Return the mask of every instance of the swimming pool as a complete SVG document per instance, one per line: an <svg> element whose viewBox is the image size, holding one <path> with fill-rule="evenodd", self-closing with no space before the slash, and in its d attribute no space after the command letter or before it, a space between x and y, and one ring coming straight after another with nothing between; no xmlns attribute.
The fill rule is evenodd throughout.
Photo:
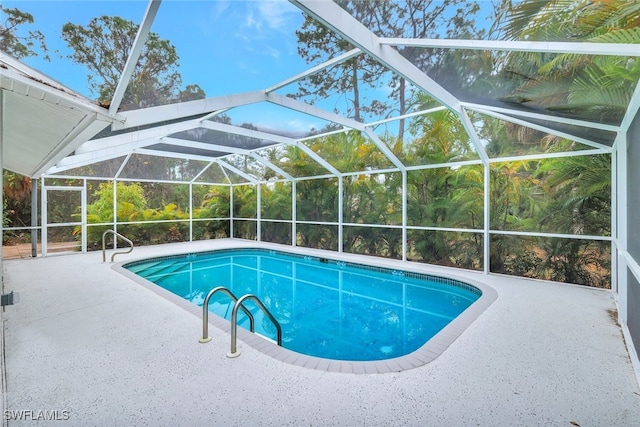
<svg viewBox="0 0 640 427"><path fill-rule="evenodd" d="M483 293L479 288L460 281L426 274L332 260L314 256L292 254L274 250L243 248L148 259L124 264L124 268L201 307L208 290L218 286L226 286L238 297L250 293L257 295L280 323L283 333L283 347L295 352L325 359L348 361L377 361L403 357L419 349L479 299ZM215 294L209 305L209 311L229 320L233 304L226 294ZM256 333L275 339L275 327L248 302L247 307L255 314ZM241 326L248 327L247 318L240 315Z"/></svg>

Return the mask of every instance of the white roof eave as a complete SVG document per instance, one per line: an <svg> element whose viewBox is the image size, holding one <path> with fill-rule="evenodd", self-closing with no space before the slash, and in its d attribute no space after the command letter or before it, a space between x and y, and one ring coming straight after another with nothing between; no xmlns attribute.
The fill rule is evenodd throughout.
<svg viewBox="0 0 640 427"><path fill-rule="evenodd" d="M50 78L18 61L0 51L0 89L2 93L2 114L1 118L3 151L3 167L29 177L38 177L46 173L49 168L68 155L83 143L117 119L108 115L108 111Z"/></svg>

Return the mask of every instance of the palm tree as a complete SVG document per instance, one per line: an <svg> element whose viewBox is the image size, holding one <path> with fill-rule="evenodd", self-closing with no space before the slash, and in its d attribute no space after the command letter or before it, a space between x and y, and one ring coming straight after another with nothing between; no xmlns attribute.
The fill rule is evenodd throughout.
<svg viewBox="0 0 640 427"><path fill-rule="evenodd" d="M504 66L515 74L528 77L507 100L538 105L552 112L558 112L593 121L619 123L640 77L640 61L629 57L562 54L514 53L507 56ZM624 0L599 1L583 0L534 0L515 4L511 9L505 28L509 38L523 40L546 40L631 43L640 44L639 14L640 3ZM540 228L564 233L606 235L610 234L611 191L610 187L611 161L608 155L549 160L541 163L536 175L547 198L544 213L540 215ZM609 262L607 244L587 240L565 239L538 239L539 248L545 253L539 273L553 279L600 286L609 279L607 271Z"/></svg>
<svg viewBox="0 0 640 427"><path fill-rule="evenodd" d="M221 219L230 217L230 187L226 186L210 186L207 192L203 195L200 207L194 210L194 218L209 219L206 221L198 221L194 223L194 237L203 239L208 238L229 237L230 233L229 221Z"/></svg>
<svg viewBox="0 0 640 427"><path fill-rule="evenodd" d="M579 116L580 118L606 122L619 122L626 109L634 89L640 77L640 62L633 58L618 56L591 56L580 54L514 53L506 56L505 67L516 75L527 77L523 84L507 99L516 102L534 103L550 110ZM639 15L640 5L636 2L625 0L597 1L587 0L533 0L515 4L508 15L505 30L510 39L525 40L640 43Z"/></svg>
<svg viewBox="0 0 640 427"><path fill-rule="evenodd" d="M261 185L261 217L265 219L288 220L292 220L292 187L291 183L285 182L278 182ZM282 222L262 222L261 227L261 240L278 243L291 243L291 224Z"/></svg>
<svg viewBox="0 0 640 427"><path fill-rule="evenodd" d="M23 176L9 171L3 171L3 227L25 227L29 225L31 221L31 200L32 180L28 177ZM20 232L13 233L7 231L7 235L2 237L4 242L5 238L18 239L28 239L29 235L24 235Z"/></svg>
<svg viewBox="0 0 640 427"><path fill-rule="evenodd" d="M410 171L407 177L407 214L410 226L430 226L472 228L482 227L483 218L483 175L480 168L472 166L452 167L443 167ZM415 119L410 126L411 133L418 136L412 144L405 147L401 157L406 164L445 164L449 162L478 158L471 146L468 135L457 117L449 111L440 111ZM411 232L410 247L423 261L449 265L462 265L476 269L479 264L478 249L483 243L475 236L468 240L457 233L417 231ZM461 249L466 253L460 254Z"/></svg>

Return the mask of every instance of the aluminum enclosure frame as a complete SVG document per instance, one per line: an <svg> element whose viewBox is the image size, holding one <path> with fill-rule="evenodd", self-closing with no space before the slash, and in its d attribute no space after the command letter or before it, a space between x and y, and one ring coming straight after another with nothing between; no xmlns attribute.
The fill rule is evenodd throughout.
<svg viewBox="0 0 640 427"><path fill-rule="evenodd" d="M161 0L150 0L130 56L109 109L105 109L14 59L0 52L0 104L1 120L0 145L6 150L1 158L3 166L36 179L78 177L64 173L76 168L115 158L126 158L111 181L135 181L119 176L133 154L192 159L206 162L207 166L189 182L179 181L191 187L195 184L236 185L253 185L258 188L273 181L265 181L235 167L227 158L233 155L248 156L280 176L279 180L289 182L292 189L292 246L296 245L296 226L301 222L296 219L296 195L298 182L329 177L338 180L338 252L342 251L342 229L355 224L344 223L343 212L344 196L343 179L358 174L401 173L403 186L402 216L403 260L406 261L407 229L482 233L483 237L484 274L489 274L490 239L493 234L602 240L612 242L612 286L618 297L620 322L629 338L628 345L634 340L625 324L629 318L628 295L628 273L640 281L640 260L628 252L629 220L627 208L628 195L635 190L634 183L627 182L630 165L626 149L639 141L629 140L630 128L640 109L640 87L637 86L620 125L599 123L462 101L413 65L396 50L394 46L404 46L556 53L572 53L640 57L640 49L635 45L610 43L528 42L435 39L423 40L378 37L332 1L291 0L292 4L342 36L357 48L261 90L125 112L116 112L131 77L136 60L161 4ZM372 129L382 121L362 123L278 94L276 90L362 54L372 57L392 72L402 76L442 104L438 109L447 109L457 116L468 133L479 159L458 163L482 165L484 177L484 226L478 230L431 227L409 227L407 215L407 175L410 171L439 167L450 167L457 164L408 166L402 163ZM612 158L613 193L612 198L612 237L491 230L489 218L490 210L489 172L492 164L509 161L554 158L608 153ZM329 121L343 127L343 131L358 131L394 165L386 170L340 171L303 143L305 138L281 136L265 131L218 123L210 119L219 113L239 106L270 104ZM470 119L471 111L575 141L592 147L586 151L490 158ZM175 133L201 128L272 142L276 145L296 146L321 166L326 173L317 176L295 177L259 154L260 150L209 144L177 138ZM65 129L58 129L63 137L35 153L30 153L24 168L18 167L26 152L10 147L17 135L28 135L32 122L15 123L10 114L21 114L12 100L22 100L29 107L40 105L42 118L54 110L68 118ZM543 125L539 121L560 123L617 134L612 146ZM227 176L227 183L204 183L196 181L205 170L214 165L220 166ZM258 240L261 234L260 195L258 190L257 219L234 218L232 208L229 220L256 220ZM181 153L186 148L226 153L219 157ZM228 179L229 173L242 177L247 183L237 184ZM636 371L640 373L637 351L630 349ZM165 151L150 149L156 143L174 149ZM111 134L103 137L95 136L109 125ZM55 129L56 123L43 121L38 123ZM430 114L437 110L425 110L411 115ZM331 133L314 136L320 138Z"/></svg>

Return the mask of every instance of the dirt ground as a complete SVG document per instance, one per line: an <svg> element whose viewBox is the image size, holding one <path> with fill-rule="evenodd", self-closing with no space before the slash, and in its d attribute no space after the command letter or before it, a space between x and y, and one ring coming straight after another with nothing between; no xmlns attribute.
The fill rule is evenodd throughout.
<svg viewBox="0 0 640 427"><path fill-rule="evenodd" d="M17 243L19 244L3 245L2 248L2 260L32 258L32 247L31 243ZM61 242L63 243L48 243L48 253L58 252L73 251L73 248L67 243ZM37 256L41 256L42 251L40 242L37 245Z"/></svg>

